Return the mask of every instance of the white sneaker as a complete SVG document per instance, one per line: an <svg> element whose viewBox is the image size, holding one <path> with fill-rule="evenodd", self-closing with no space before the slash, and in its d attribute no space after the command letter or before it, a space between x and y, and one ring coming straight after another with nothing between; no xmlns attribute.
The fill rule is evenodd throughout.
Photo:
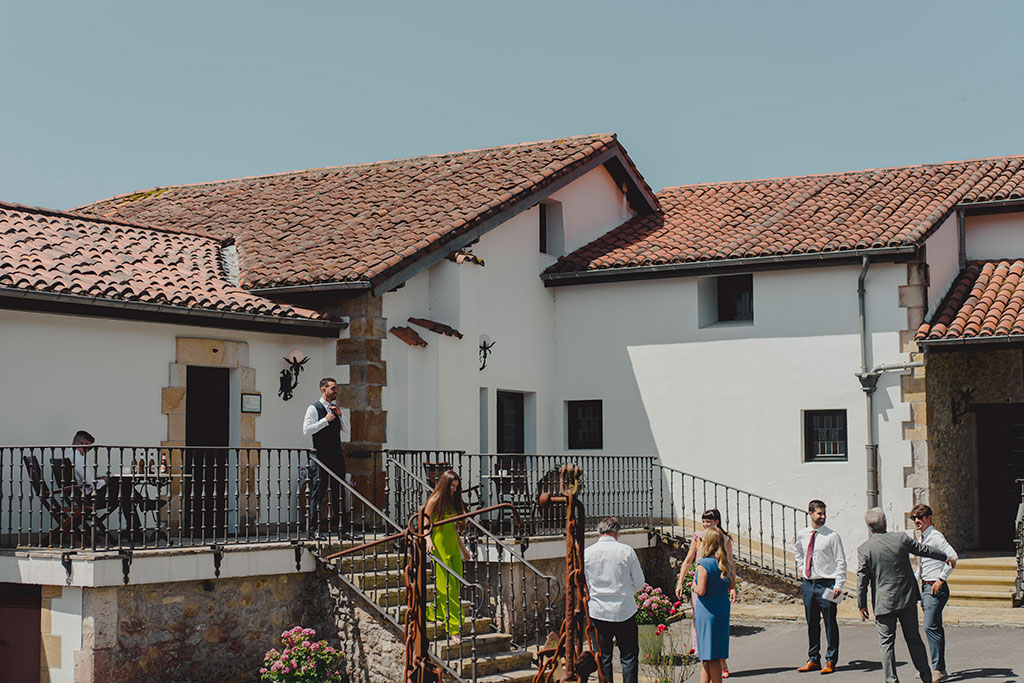
<svg viewBox="0 0 1024 683"><path fill-rule="evenodd" d="M939 683L944 680L948 678L948 674L944 671L932 670L932 679L933 683Z"/></svg>

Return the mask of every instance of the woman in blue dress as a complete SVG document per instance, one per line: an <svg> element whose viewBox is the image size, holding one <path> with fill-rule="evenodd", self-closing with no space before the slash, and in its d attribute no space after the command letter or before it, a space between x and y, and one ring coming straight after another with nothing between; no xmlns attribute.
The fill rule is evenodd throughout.
<svg viewBox="0 0 1024 683"><path fill-rule="evenodd" d="M726 536L719 528L706 529L701 538L701 552L703 556L696 565L694 592L697 596L694 614L694 621L697 637L697 649L701 662L701 683L722 683L721 660L728 659L729 637L729 626L731 607L729 591L733 570L726 546Z"/></svg>

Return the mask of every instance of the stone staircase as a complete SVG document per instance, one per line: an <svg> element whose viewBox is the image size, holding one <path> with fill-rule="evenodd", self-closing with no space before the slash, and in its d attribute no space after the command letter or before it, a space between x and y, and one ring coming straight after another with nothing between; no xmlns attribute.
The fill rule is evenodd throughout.
<svg viewBox="0 0 1024 683"><path fill-rule="evenodd" d="M462 607L466 618L463 625L461 642L450 642L439 624L427 622L427 634L430 640L440 636L441 640L431 643L431 652L458 673L464 681L472 681L475 660L477 681L481 683L528 683L536 672L531 651L512 646L512 635L498 632L489 617L468 618L472 606L468 600L462 600ZM401 556L396 553L341 558L340 569L350 576L366 597L403 625L407 613ZM427 599L432 601L434 594L433 579L428 577ZM472 656L474 643L475 636L475 657Z"/></svg>
<svg viewBox="0 0 1024 683"><path fill-rule="evenodd" d="M989 556L977 554L960 558L955 569L950 577L950 605L999 608L1012 608L1016 576L1016 559L1012 556Z"/></svg>

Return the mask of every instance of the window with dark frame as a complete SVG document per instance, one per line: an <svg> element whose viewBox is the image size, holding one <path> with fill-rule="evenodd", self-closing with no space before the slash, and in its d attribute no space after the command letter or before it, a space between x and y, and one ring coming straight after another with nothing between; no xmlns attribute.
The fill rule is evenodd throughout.
<svg viewBox="0 0 1024 683"><path fill-rule="evenodd" d="M567 419L568 449L603 449L603 409L601 400L580 400L578 401L567 401Z"/></svg>
<svg viewBox="0 0 1024 683"><path fill-rule="evenodd" d="M539 213L539 251L542 253L548 253L548 236L547 213L547 205L543 203L538 205Z"/></svg>
<svg viewBox="0 0 1024 683"><path fill-rule="evenodd" d="M845 410L809 410L804 412L805 448L805 462L822 461L846 461L848 457L847 423Z"/></svg>
<svg viewBox="0 0 1024 683"><path fill-rule="evenodd" d="M718 321L753 321L753 307L752 274L743 274L742 275L722 276L717 279Z"/></svg>
<svg viewBox="0 0 1024 683"><path fill-rule="evenodd" d="M525 453L525 413L524 394L516 392L497 391L496 395L497 403L497 434L497 453Z"/></svg>

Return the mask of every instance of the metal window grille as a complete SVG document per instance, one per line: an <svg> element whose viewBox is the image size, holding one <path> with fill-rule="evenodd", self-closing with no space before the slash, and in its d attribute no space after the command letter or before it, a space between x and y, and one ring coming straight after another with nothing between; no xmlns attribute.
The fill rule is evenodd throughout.
<svg viewBox="0 0 1024 683"><path fill-rule="evenodd" d="M603 448L603 412L601 400L583 400L579 401L568 401L568 449L598 449Z"/></svg>
<svg viewBox="0 0 1024 683"><path fill-rule="evenodd" d="M848 448L846 410L816 410L804 412L806 461L837 460L847 460Z"/></svg>

